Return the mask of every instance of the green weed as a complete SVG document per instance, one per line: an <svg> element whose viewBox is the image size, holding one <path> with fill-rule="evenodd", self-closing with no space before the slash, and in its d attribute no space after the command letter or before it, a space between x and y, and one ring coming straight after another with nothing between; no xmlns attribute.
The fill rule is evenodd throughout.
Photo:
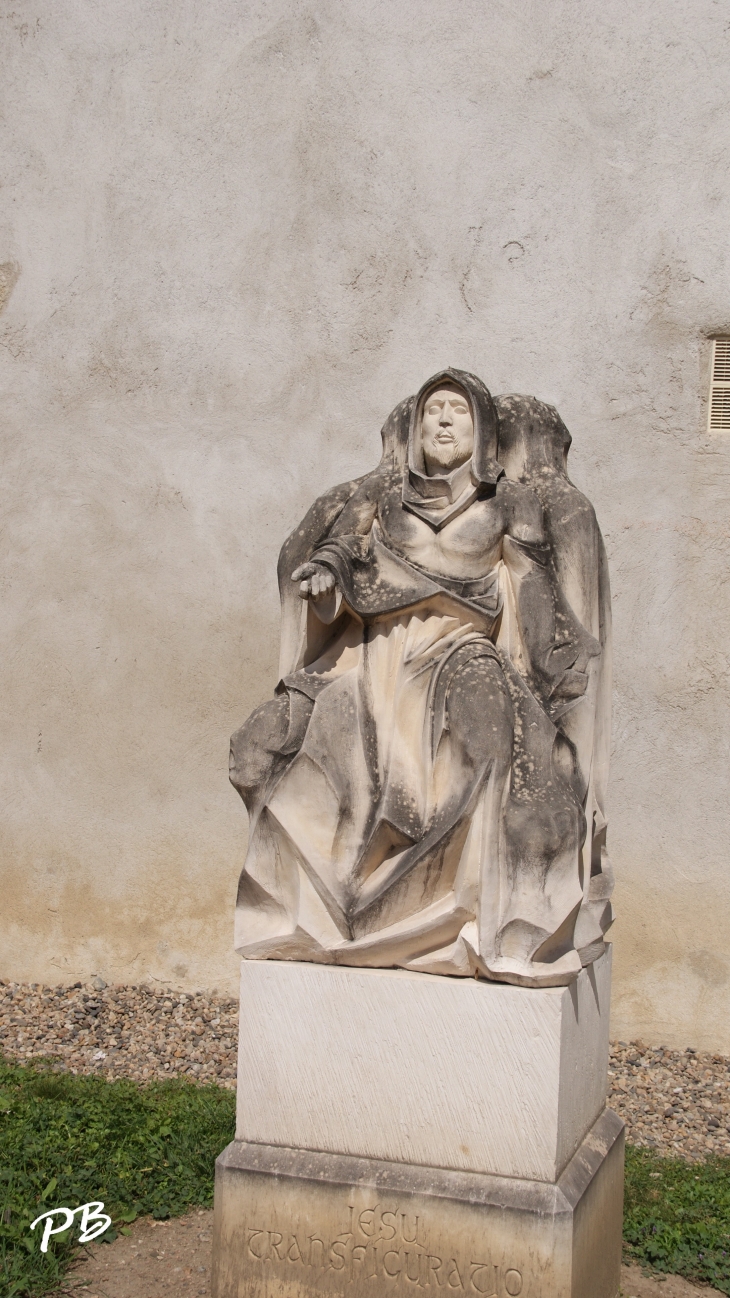
<svg viewBox="0 0 730 1298"><path fill-rule="evenodd" d="M41 1067L16 1066L0 1061L0 1293L9 1298L41 1295L58 1285L72 1257L78 1232L76 1225L65 1235L53 1236L47 1254L40 1253L41 1224L31 1234L30 1223L41 1213L58 1205L72 1208L100 1199L117 1228L143 1214L162 1219L182 1213L191 1205L211 1206L213 1194L213 1170L215 1158L234 1135L235 1094L214 1085L198 1085L185 1081L153 1082L143 1087L128 1080L107 1081L101 1078L55 1073ZM101 1239L115 1238L113 1227Z"/></svg>
<svg viewBox="0 0 730 1298"><path fill-rule="evenodd" d="M714 1159L702 1164L687 1163L679 1159L663 1159L648 1150L628 1147L626 1153L624 1228L625 1256L659 1271L682 1275L689 1279L707 1282L722 1293L730 1295L730 1158Z"/></svg>

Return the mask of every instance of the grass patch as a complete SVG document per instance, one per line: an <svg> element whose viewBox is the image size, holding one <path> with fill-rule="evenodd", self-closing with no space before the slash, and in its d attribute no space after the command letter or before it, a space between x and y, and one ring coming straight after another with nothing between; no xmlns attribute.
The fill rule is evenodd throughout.
<svg viewBox="0 0 730 1298"><path fill-rule="evenodd" d="M75 1225L65 1236L53 1236L47 1255L40 1254L41 1225L31 1234L28 1226L42 1211L59 1206L74 1208L92 1200L102 1200L115 1225L101 1239L110 1240L139 1214L164 1219L196 1206L212 1206L214 1160L234 1134L235 1095L221 1087L178 1080L145 1084L52 1072L45 1066L16 1066L0 1061L0 1293L6 1298L37 1298L58 1286L73 1255L78 1231ZM730 1296L730 1159L714 1159L705 1164L689 1164L628 1146L627 1150L624 1230L625 1256L653 1269L708 1283Z"/></svg>
<svg viewBox="0 0 730 1298"><path fill-rule="evenodd" d="M234 1135L235 1094L223 1088L177 1080L139 1085L130 1081L55 1073L41 1067L15 1066L0 1060L0 1293L9 1298L41 1295L58 1285L72 1257L78 1232L76 1225L65 1235L53 1236L46 1254L40 1252L41 1223L31 1234L29 1224L45 1210L60 1206L75 1208L93 1200L102 1200L115 1225L101 1238L108 1240L139 1214L163 1219L182 1213L191 1205L212 1206L214 1159Z"/></svg>
<svg viewBox="0 0 730 1298"><path fill-rule="evenodd" d="M627 1146L624 1219L624 1251L627 1259L639 1262L658 1271L681 1275L688 1279L706 1282L722 1293L730 1295L730 1159L713 1159L703 1164L692 1164L679 1159L660 1158L648 1150Z"/></svg>

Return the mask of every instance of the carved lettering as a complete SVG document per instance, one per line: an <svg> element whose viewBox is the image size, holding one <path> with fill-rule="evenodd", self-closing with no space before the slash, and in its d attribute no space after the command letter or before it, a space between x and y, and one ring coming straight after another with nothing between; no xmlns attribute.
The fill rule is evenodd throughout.
<svg viewBox="0 0 730 1298"><path fill-rule="evenodd" d="M366 1247L366 1259L365 1263L366 1271L366 1279L372 1279L377 1278L379 1262L378 1257L378 1244L376 1244ZM372 1260L372 1269L368 1274L368 1255Z"/></svg>
<svg viewBox="0 0 730 1298"><path fill-rule="evenodd" d="M367 1246L363 1245L354 1245L351 1254L351 1263L353 1267L356 1264L364 1266L367 1252Z"/></svg>
<svg viewBox="0 0 730 1298"><path fill-rule="evenodd" d="M312 1235L309 1238L310 1249L309 1247L309 1259L308 1264L310 1267L318 1265L324 1268L325 1262L325 1254L326 1252L324 1242L319 1238ZM319 1244L321 1248L320 1262L317 1264L314 1260L314 1248L315 1244Z"/></svg>
<svg viewBox="0 0 730 1298"><path fill-rule="evenodd" d="M463 1290L464 1286L461 1277L456 1259L452 1258L449 1264L449 1269L447 1272L447 1282L449 1287L453 1289L460 1288Z"/></svg>
<svg viewBox="0 0 730 1298"><path fill-rule="evenodd" d="M467 1265L463 1259L452 1257L445 1261L442 1256L427 1252L420 1238L426 1238L423 1218L399 1211L397 1205L384 1209L377 1203L358 1212L355 1205L349 1204L350 1229L328 1240L315 1234L306 1236L306 1242L301 1245L297 1235L255 1227L248 1228L246 1238L247 1256L267 1266L286 1263L323 1271L343 1272L345 1280L392 1280L398 1282L390 1288L401 1292L403 1287L416 1286L422 1289L466 1291L480 1298L516 1298L523 1293L523 1275L514 1267L503 1270L490 1261L473 1260ZM358 1242L358 1233L365 1242Z"/></svg>
<svg viewBox="0 0 730 1298"><path fill-rule="evenodd" d="M271 1250L274 1253L279 1261L284 1261L285 1259L278 1250L282 1242L283 1237L281 1233L277 1232L269 1232L269 1242L270 1246L269 1259L271 1256Z"/></svg>
<svg viewBox="0 0 730 1298"><path fill-rule="evenodd" d="M371 1237L375 1234L374 1217L376 1208L364 1210L359 1214L358 1223L360 1230L365 1237ZM364 1222L365 1217L370 1219Z"/></svg>
<svg viewBox="0 0 730 1298"><path fill-rule="evenodd" d="M421 1267L421 1254L417 1253L412 1253L407 1250L404 1251L405 1261L404 1275L407 1281L416 1284L420 1283ZM411 1275L411 1257L414 1257L415 1267L415 1275Z"/></svg>
<svg viewBox="0 0 730 1298"><path fill-rule="evenodd" d="M384 1272L389 1276L393 1277L400 1274L402 1267L402 1263L400 1253L393 1250L389 1250L384 1255L382 1260ZM388 1264L388 1258L396 1258L398 1261L398 1267L392 1271Z"/></svg>
<svg viewBox="0 0 730 1298"><path fill-rule="evenodd" d="M344 1268L346 1260L346 1243L342 1240L337 1240L331 1245L329 1254L330 1268L334 1270L339 1271ZM335 1259L338 1259L339 1264L335 1265Z"/></svg>
<svg viewBox="0 0 730 1298"><path fill-rule="evenodd" d="M436 1280L439 1287L445 1282L441 1280L440 1273L443 1263L441 1258L435 1255L428 1255L427 1285L430 1285L430 1277L432 1273L436 1276Z"/></svg>
<svg viewBox="0 0 730 1298"><path fill-rule="evenodd" d="M249 1255L257 1260L264 1260L266 1253L266 1240L268 1235L267 1231L258 1229L250 1228L248 1232L248 1240L247 1242ZM255 1237L264 1237L263 1252L258 1253L253 1246Z"/></svg>
<svg viewBox="0 0 730 1298"><path fill-rule="evenodd" d="M406 1232L406 1227L407 1217L404 1212L401 1216L402 1223L401 1232L403 1241L410 1244L417 1243L419 1217L415 1216L415 1223L413 1236L411 1238Z"/></svg>
<svg viewBox="0 0 730 1298"><path fill-rule="evenodd" d="M488 1298L497 1298L497 1267L490 1263L482 1263L472 1261L469 1279L472 1289ZM491 1280L488 1273L491 1272Z"/></svg>
<svg viewBox="0 0 730 1298"><path fill-rule="evenodd" d="M303 1261L303 1256L302 1251L297 1239L296 1235L292 1235L290 1244L287 1251L287 1258L290 1262L294 1263ZM291 1250L296 1249L296 1253L294 1256Z"/></svg>
<svg viewBox="0 0 730 1298"><path fill-rule="evenodd" d="M387 1242L391 1240L395 1237L397 1228L397 1215L395 1210L391 1211L383 1211L381 1218L381 1228L387 1228L391 1234L383 1235L383 1239ZM386 1218L391 1218L391 1221L386 1221Z"/></svg>

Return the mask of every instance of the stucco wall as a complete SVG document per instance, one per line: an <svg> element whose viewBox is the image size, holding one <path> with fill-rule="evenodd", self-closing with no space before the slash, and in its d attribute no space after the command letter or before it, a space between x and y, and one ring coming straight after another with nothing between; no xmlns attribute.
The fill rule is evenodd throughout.
<svg viewBox="0 0 730 1298"><path fill-rule="evenodd" d="M713 0L553 0L505 4L497 0L270 0L266 3L178 0L20 0L0 18L3 183L0 189L0 362L2 447L2 639L0 650L2 880L0 977L69 982L99 971L108 981L164 979L186 986L235 986L231 909L245 841L245 812L227 783L227 736L274 686L277 651L276 551L320 488L369 469L379 457L379 425L392 406L444 363L477 371L494 391L531 392L556 404L573 434L572 477L595 503L608 542L615 600L616 696L610 843L618 875L615 1022L619 1036L730 1049L730 918L728 870L728 598L730 439L705 433L709 334L730 329L727 72L730 43L726 6Z"/></svg>

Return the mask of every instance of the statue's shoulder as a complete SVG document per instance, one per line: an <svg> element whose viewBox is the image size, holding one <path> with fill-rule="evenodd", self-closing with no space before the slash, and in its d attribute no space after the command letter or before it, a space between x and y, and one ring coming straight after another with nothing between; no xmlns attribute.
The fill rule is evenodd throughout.
<svg viewBox="0 0 730 1298"><path fill-rule="evenodd" d="M403 469L395 468L387 462L382 462L365 477L362 482L377 484L384 486L391 486L396 484L400 487L403 480Z"/></svg>
<svg viewBox="0 0 730 1298"><path fill-rule="evenodd" d="M509 479L504 475L497 482L495 492L496 498L514 507L532 510L541 508L539 497L532 487L526 483Z"/></svg>
<svg viewBox="0 0 730 1298"><path fill-rule="evenodd" d="M542 504L536 492L527 484L502 477L497 484L496 495L501 502L505 513L505 524L509 533L519 539L535 542L542 541L544 530L544 513Z"/></svg>
<svg viewBox="0 0 730 1298"><path fill-rule="evenodd" d="M366 479L360 478L341 483L327 490L313 502L302 521L287 537L280 551L278 567L280 585L288 580L292 568L308 560L311 553L322 542L336 522L345 507Z"/></svg>
<svg viewBox="0 0 730 1298"><path fill-rule="evenodd" d="M278 566L280 582L288 580L292 568L308 560L312 552L322 543L337 524L340 516L347 517L346 511L356 510L369 502L377 506L395 490L401 491L402 472L382 464L369 473L330 488L315 500L302 521L286 539L280 553Z"/></svg>
<svg viewBox="0 0 730 1298"><path fill-rule="evenodd" d="M401 496L403 475L402 470L394 469L389 465L381 464L360 481L357 494L362 498L368 499L375 503L382 502L383 498L389 496L394 492Z"/></svg>

